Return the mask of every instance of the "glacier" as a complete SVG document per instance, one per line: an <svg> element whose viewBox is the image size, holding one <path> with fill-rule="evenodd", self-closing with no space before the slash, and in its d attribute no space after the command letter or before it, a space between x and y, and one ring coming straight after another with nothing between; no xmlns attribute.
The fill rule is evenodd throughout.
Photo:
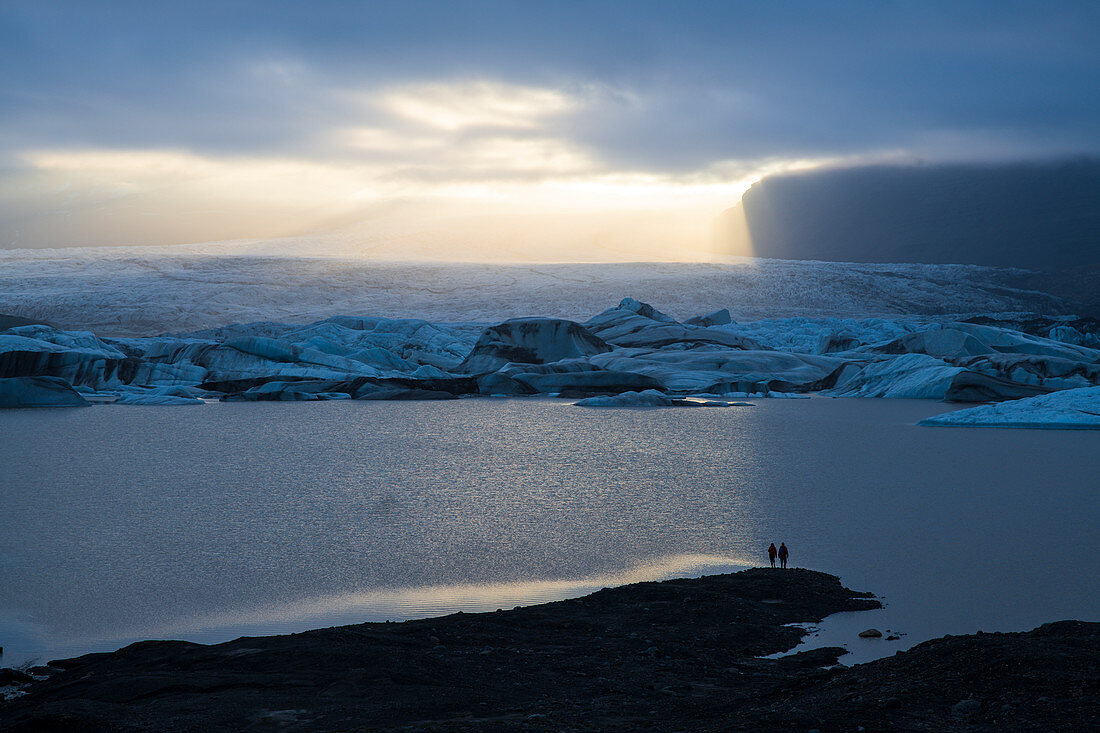
<svg viewBox="0 0 1100 733"><path fill-rule="evenodd" d="M139 247L0 250L0 312L70 331L91 331L104 337L145 336L226 328L224 324L269 322L302 326L345 314L370 314L384 320L418 319L423 323L500 323L515 317L545 316L583 322L608 306L609 294L631 295L639 301L655 304L685 326L723 327L726 316L738 323L780 318L897 320L916 317L966 319L974 316L1028 313L1059 317L1080 311L1066 300L1021 286L1023 271L964 265L866 264L737 258L695 263L648 262L634 263L510 264L387 262L328 256L300 241ZM430 328L420 337L430 341Z"/></svg>
<svg viewBox="0 0 1100 733"><path fill-rule="evenodd" d="M495 323L431 322L422 319L337 316L305 325L265 321L153 336L111 336L38 324L15 326L0 332L0 379L51 379L85 403L127 405L198 405L209 399L236 401L418 400L466 397L550 395L582 399L634 393L662 395L673 402L695 394L717 398L804 396L934 399L961 403L1012 400L1100 385L1100 349L1092 348L1100 328L1086 319L1031 317L1022 331L1020 317L974 319L805 317L734 321L724 309L682 322L647 303L629 297L583 321L552 317L521 317ZM37 401L10 397L11 404Z"/></svg>

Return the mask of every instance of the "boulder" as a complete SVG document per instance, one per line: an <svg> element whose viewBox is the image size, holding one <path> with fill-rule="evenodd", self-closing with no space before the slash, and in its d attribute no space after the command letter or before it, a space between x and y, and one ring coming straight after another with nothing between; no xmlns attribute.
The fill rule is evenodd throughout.
<svg viewBox="0 0 1100 733"><path fill-rule="evenodd" d="M858 636L861 638L880 638L884 635L880 630L873 628L869 628L859 633Z"/></svg>
<svg viewBox="0 0 1100 733"><path fill-rule="evenodd" d="M57 377L43 376L26 377L0 378L0 408L49 407L67 407L86 406L90 404L65 380Z"/></svg>

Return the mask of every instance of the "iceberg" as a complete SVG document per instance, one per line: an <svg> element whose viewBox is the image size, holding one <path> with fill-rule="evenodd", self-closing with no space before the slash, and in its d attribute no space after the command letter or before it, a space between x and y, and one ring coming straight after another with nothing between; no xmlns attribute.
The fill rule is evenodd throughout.
<svg viewBox="0 0 1100 733"><path fill-rule="evenodd" d="M621 349L589 359L593 364L606 369L641 374L652 378L669 391L689 393L705 392L710 393L781 391L810 391L832 386L834 377L845 364L843 360L822 356L772 351L712 348L685 350L649 349Z"/></svg>
<svg viewBox="0 0 1100 733"><path fill-rule="evenodd" d="M48 376L0 378L0 408L53 407L65 407L86 406L91 404L67 382L61 378Z"/></svg>
<svg viewBox="0 0 1100 733"><path fill-rule="evenodd" d="M721 329L684 325L649 305L630 298L624 298L617 307L606 310L583 324L590 331L608 343L623 348L659 348L675 344L684 349L704 344L746 349L761 349L761 345L748 338Z"/></svg>
<svg viewBox="0 0 1100 733"><path fill-rule="evenodd" d="M672 398L656 390L645 390L640 392L629 391L614 395L588 397L577 401L574 406L597 407L663 407L667 406L686 407L713 407L752 406L752 403L733 403L721 401L686 399Z"/></svg>
<svg viewBox="0 0 1100 733"><path fill-rule="evenodd" d="M1049 388L1038 385L1022 384L949 364L943 360L923 354L906 354L863 366L852 364L845 367L835 386L825 393L833 396L850 397L933 399L951 401L975 402L1001 399L1015 399L1050 392Z"/></svg>
<svg viewBox="0 0 1100 733"><path fill-rule="evenodd" d="M568 320L548 318L524 318L510 320L485 329L464 361L455 370L466 373L486 373L493 372L510 363L541 364L606 352L612 350L609 345L577 323Z"/></svg>
<svg viewBox="0 0 1100 733"><path fill-rule="evenodd" d="M715 328L744 336L766 344L772 349L796 353L815 354L829 354L852 351L862 346L888 341L908 333L924 329L931 325L927 318L900 317L896 318L815 318L798 317L735 323Z"/></svg>
<svg viewBox="0 0 1100 733"><path fill-rule="evenodd" d="M199 399L192 395L188 389L181 387L162 387L148 390L123 393L120 398L109 404L122 405L157 406L197 405L204 404L203 400Z"/></svg>
<svg viewBox="0 0 1100 733"><path fill-rule="evenodd" d="M17 326L0 332L0 378L55 377L90 394L87 400L123 404L195 404L198 397L223 396L232 400L431 399L470 395L552 394L585 397L654 390L676 396L696 394L781 396L824 392L833 396L943 399L978 402L1018 398L1100 384L1100 351L1084 345L1095 335L1089 319L1003 321L1082 343L1070 343L985 322L933 322L926 318L796 318L734 323L725 309L694 319L698 326L680 322L645 302L627 298L584 323L558 318L517 318L490 325L467 323L434 324L421 320L340 316L304 325L262 321L174 335L116 338L40 325Z"/></svg>
<svg viewBox="0 0 1100 733"><path fill-rule="evenodd" d="M599 394L614 394L630 391L641 391L649 389L661 390L662 386L657 380L640 373L602 368L587 359L567 359L558 362L542 365L508 365L495 374L507 376L522 386L527 393L557 393L563 396L591 396Z"/></svg>
<svg viewBox="0 0 1100 733"><path fill-rule="evenodd" d="M869 346L862 350L889 354L920 353L943 358L961 358L992 354L1018 354L1058 358L1095 363L1100 360L1100 351L1081 346L1032 335L1010 329L969 323L947 323L905 335L886 343Z"/></svg>
<svg viewBox="0 0 1100 733"><path fill-rule="evenodd" d="M1056 392L1028 398L969 408L943 414L921 420L919 424L924 426L1071 429L1100 429L1100 387L1087 387Z"/></svg>
<svg viewBox="0 0 1100 733"><path fill-rule="evenodd" d="M640 407L663 406L674 406L677 401L656 390L645 390L641 392L629 391L617 395L605 396L596 396L582 399L573 404L577 406L594 407Z"/></svg>
<svg viewBox="0 0 1100 733"><path fill-rule="evenodd" d="M1100 385L1100 362L1092 363L1053 356L996 353L964 359L957 359L952 362L971 371L987 374L1021 384L1039 385L1058 390Z"/></svg>

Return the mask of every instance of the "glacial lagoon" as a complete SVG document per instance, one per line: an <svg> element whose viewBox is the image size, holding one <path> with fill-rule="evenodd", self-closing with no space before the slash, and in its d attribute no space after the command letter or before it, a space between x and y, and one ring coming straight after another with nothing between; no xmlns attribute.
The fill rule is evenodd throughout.
<svg viewBox="0 0 1100 733"><path fill-rule="evenodd" d="M758 399L749 407L588 409L552 398L474 399L435 402L217 403L188 407L112 407L0 411L0 641L3 666L111 649L145 637L215 642L247 634L283 633L342 623L390 620L508 607L587 593L605 585L734 570L765 562L768 542L787 542L792 564L838 574L847 586L884 596L886 610L827 619L819 642L847 643L855 663L948 633L1021 630L1058 619L1100 620L1097 517L1100 432L917 427L918 420L953 408L922 400ZM871 626L903 633L899 641L859 640L855 632Z"/></svg>

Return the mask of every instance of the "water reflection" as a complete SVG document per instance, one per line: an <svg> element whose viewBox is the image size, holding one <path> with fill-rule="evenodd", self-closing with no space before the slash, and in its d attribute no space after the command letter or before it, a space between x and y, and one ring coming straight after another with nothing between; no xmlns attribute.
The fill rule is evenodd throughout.
<svg viewBox="0 0 1100 733"><path fill-rule="evenodd" d="M181 638L201 643L217 643L243 636L293 633L323 627L368 622L398 621L417 618L429 618L459 612L476 613L536 604L583 596L604 588L633 583L736 572L753 566L747 558L704 554L683 554L659 559L615 572L573 579L537 580L500 583L460 584L376 590L330 596L174 619L166 624L128 630L120 635L106 638L51 638L47 631L32 624L0 619L0 627L5 629L9 646L5 664L15 664L118 647L136 641L153 638Z"/></svg>
<svg viewBox="0 0 1100 733"><path fill-rule="evenodd" d="M747 559L705 554L685 554L660 559L614 573L571 579L521 581L501 583L462 584L367 591L273 605L263 608L220 613L193 620L194 629L183 632L190 638L205 636L208 640L230 638L239 633L272 633L370 621L392 621L439 616L457 612L485 612L578 597L604 588L633 583L734 572L753 566ZM186 625L174 624L170 628L185 629Z"/></svg>
<svg viewBox="0 0 1100 733"><path fill-rule="evenodd" d="M768 542L787 542L792 564L839 574L846 585L890 598L877 626L907 633L905 645L947 633L1024 629L1058 618L1095 619L1100 589L1067 563L1051 563L1050 547L1073 547L1081 558L1100 554L1100 536L1095 531L1095 476L1100 434L984 430L950 431L914 427L917 420L944 410L944 405L910 400L763 400L746 410L582 410L562 400L457 400L444 403L227 403L185 410L0 411L0 640L9 666L18 652L43 657L107 650L146 636L217 641L239 634L290 632L316 626L504 608L582 594L606 585L726 570L765 560ZM876 647L891 654L901 643Z"/></svg>

